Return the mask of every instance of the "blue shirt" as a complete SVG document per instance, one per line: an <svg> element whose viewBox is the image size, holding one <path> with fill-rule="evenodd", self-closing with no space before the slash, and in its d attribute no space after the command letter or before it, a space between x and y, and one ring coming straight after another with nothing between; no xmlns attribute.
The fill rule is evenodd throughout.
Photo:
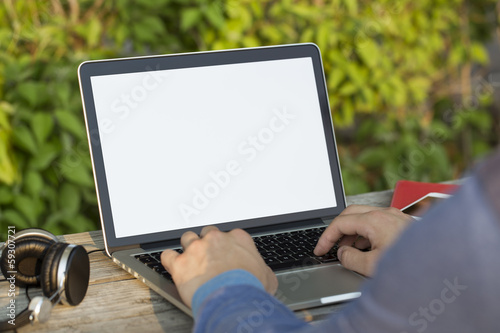
<svg viewBox="0 0 500 333"><path fill-rule="evenodd" d="M195 313L195 332L385 332L409 333L414 332L500 332L500 322L497 318L500 307L500 258L500 154L478 172L478 174L470 178L452 198L433 208L421 221L413 223L387 252L380 261L373 277L364 284L361 297L345 306L342 310L319 324L311 325L300 320L284 305L264 291L262 284L248 272L239 270L224 273L200 287L192 299Z"/></svg>

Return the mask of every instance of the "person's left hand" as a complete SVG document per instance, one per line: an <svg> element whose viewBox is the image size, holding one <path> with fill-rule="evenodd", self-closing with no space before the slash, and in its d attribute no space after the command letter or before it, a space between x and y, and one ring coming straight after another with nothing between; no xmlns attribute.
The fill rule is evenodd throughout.
<svg viewBox="0 0 500 333"><path fill-rule="evenodd" d="M410 216L403 213L395 208L385 208L357 205L351 205L344 210L340 215L333 220L320 237L314 251L315 255L324 255L338 242L339 249L337 254L340 261L343 266L366 276L372 276L379 259L388 247L389 248L413 220ZM359 251L370 248L370 251L366 252Z"/></svg>
<svg viewBox="0 0 500 333"><path fill-rule="evenodd" d="M184 249L184 253L180 254L172 250L165 250L161 256L161 263L170 273L185 304L191 307L192 298L197 289L207 281L224 272L235 269L242 269L248 271L259 279L270 294L274 294L278 286L277 278L270 268L266 265L256 248L251 236L241 229L235 229L229 232L222 232L212 225L202 229L200 237L192 231L185 232L181 238L181 244Z"/></svg>

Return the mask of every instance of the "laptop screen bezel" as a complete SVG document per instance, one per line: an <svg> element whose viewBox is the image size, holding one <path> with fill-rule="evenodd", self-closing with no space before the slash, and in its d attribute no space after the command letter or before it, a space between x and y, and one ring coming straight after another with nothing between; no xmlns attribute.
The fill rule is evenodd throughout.
<svg viewBox="0 0 500 333"><path fill-rule="evenodd" d="M332 123L327 91L321 56L319 49L314 43L288 45L203 52L105 60L89 61L82 63L78 70L82 100L95 182L102 227L107 248L137 246L141 244L160 242L166 240L178 239L187 229L198 233L202 227L175 230L117 238L115 232L108 189L104 162L100 140L98 124L91 83L91 77L105 75L185 68L275 60L300 58L307 57L312 59L314 73L318 95L325 138L330 164L334 190L336 199L336 206L323 209L229 222L217 224L218 228L225 231L237 228L246 229L320 218L329 218L339 215L345 208L346 204L334 132Z"/></svg>

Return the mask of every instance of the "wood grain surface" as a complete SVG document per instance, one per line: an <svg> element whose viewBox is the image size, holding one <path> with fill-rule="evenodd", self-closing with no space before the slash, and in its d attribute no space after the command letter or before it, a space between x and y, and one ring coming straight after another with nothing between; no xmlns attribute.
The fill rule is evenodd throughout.
<svg viewBox="0 0 500 333"><path fill-rule="evenodd" d="M28 325L17 331L21 333L30 332L176 332L191 332L193 320L115 264L102 252L90 253L91 269L90 284L85 298L81 304L76 307L57 305L53 308L51 316L48 322L42 324ZM101 230L82 233L60 236L61 240L70 243L84 245L88 251L104 247ZM392 195L392 191L382 191L347 197L348 204L365 204L377 206L388 206ZM298 312L297 316L302 318L318 320L328 314L339 310L341 306L329 306L306 311ZM8 291L8 283L4 282L0 286L0 315L3 321L6 317L9 302ZM16 306L23 309L26 305L27 300L24 289L17 289ZM32 297L41 293L37 288L31 288L28 293Z"/></svg>

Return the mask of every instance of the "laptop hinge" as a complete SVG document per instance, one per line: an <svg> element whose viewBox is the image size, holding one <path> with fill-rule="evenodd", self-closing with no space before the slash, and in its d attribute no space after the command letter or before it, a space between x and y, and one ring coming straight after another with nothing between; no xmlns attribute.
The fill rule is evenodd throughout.
<svg viewBox="0 0 500 333"><path fill-rule="evenodd" d="M304 220L293 222L287 222L282 224L278 224L269 226L265 226L250 228L243 229L249 233L249 234L268 233L293 229L297 229L310 227L325 224L321 218L316 218L318 219Z"/></svg>
<svg viewBox="0 0 500 333"><path fill-rule="evenodd" d="M180 239L172 239L174 240L161 241L148 243L140 244L140 247L145 250L149 250L159 248L163 248L174 247L179 246L180 242Z"/></svg>
<svg viewBox="0 0 500 333"><path fill-rule="evenodd" d="M135 248L139 248L139 247L136 243L135 245L119 246L114 247L110 248L109 249L109 253L112 254L115 252L126 250L132 249Z"/></svg>

